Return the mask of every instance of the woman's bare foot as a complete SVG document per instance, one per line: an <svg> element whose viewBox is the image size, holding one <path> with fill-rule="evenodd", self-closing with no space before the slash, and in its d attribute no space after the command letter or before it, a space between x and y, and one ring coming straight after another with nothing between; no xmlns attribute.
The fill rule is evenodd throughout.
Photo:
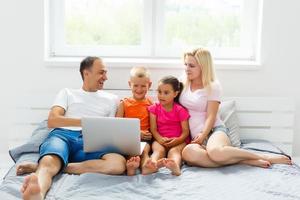
<svg viewBox="0 0 300 200"><path fill-rule="evenodd" d="M129 176L131 176L135 175L136 171L136 170L140 165L140 157L138 156L134 156L136 157L132 157L128 160L127 160L126 164L127 174Z"/></svg>
<svg viewBox="0 0 300 200"><path fill-rule="evenodd" d="M43 198L40 187L38 183L38 179L36 175L34 174L32 174L25 177L24 182L21 188L21 190L22 196L24 200L42 200Z"/></svg>
<svg viewBox="0 0 300 200"><path fill-rule="evenodd" d="M16 167L16 175L22 175L26 173L31 173L36 171L38 166L38 164L33 162L24 162L22 163Z"/></svg>
<svg viewBox="0 0 300 200"><path fill-rule="evenodd" d="M269 168L271 165L271 163L269 161L260 159L261 160L246 160L239 162L242 164L250 165L253 166L265 168Z"/></svg>
<svg viewBox="0 0 300 200"><path fill-rule="evenodd" d="M151 160L151 158L149 158L145 163L143 167L142 165L142 174L145 175L151 174L156 172L158 171L157 164L155 161Z"/></svg>
<svg viewBox="0 0 300 200"><path fill-rule="evenodd" d="M291 165L292 163L292 162L287 156L281 155L272 155L266 154L264 155L263 156L264 160L266 160L270 162L272 164L286 164Z"/></svg>
<svg viewBox="0 0 300 200"><path fill-rule="evenodd" d="M172 174L177 176L181 175L181 171L180 167L174 160L170 159L166 159L164 162L165 167L171 170Z"/></svg>

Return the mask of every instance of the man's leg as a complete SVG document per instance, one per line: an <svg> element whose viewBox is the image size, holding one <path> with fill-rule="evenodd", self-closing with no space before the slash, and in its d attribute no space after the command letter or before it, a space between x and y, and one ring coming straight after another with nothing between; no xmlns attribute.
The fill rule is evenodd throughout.
<svg viewBox="0 0 300 200"><path fill-rule="evenodd" d="M36 173L32 174L25 178L24 184L23 185L21 189L22 195L24 200L37 200L44 199L47 192L50 188L52 183L52 178L58 173L62 166L62 164L61 160L58 156L54 155L45 155L40 161L37 168Z"/></svg>
<svg viewBox="0 0 300 200"><path fill-rule="evenodd" d="M119 154L113 153L110 153L106 154L100 159L87 160L87 161L73 163L69 163L65 169L64 172L71 174L95 173L100 173L114 175L119 175L124 173L126 169L126 161L124 157Z"/></svg>

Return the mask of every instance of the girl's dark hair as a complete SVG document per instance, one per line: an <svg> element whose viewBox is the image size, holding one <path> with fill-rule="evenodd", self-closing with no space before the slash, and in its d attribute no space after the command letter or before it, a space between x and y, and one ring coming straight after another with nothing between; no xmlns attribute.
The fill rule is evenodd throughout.
<svg viewBox="0 0 300 200"><path fill-rule="evenodd" d="M179 103L179 98L184 86L182 82L179 81L176 77L172 76L165 76L167 77L163 77L159 82L165 84L170 84L175 92L178 92L178 94L175 98L174 101L177 103Z"/></svg>
<svg viewBox="0 0 300 200"><path fill-rule="evenodd" d="M83 74L84 70L88 70L89 69L92 67L95 60L100 60L100 58L98 57L89 57L91 56L87 57L83 60L81 61L80 66L80 71L82 79L83 81L84 79L84 78Z"/></svg>

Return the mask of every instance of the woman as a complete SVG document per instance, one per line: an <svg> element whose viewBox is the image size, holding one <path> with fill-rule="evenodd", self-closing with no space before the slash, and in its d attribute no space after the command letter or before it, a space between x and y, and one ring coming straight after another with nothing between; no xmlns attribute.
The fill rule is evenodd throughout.
<svg viewBox="0 0 300 200"><path fill-rule="evenodd" d="M241 163L266 168L275 163L287 164L291 164L291 160L285 156L281 155L257 154L232 146L228 136L229 130L220 119L218 112L221 95L221 85L216 79L211 55L209 51L201 48L184 54L185 69L186 75L186 85L180 97L180 103L187 108L190 114L189 124L192 138L192 142L183 149L182 155L187 164L202 167L216 167L238 163Z"/></svg>

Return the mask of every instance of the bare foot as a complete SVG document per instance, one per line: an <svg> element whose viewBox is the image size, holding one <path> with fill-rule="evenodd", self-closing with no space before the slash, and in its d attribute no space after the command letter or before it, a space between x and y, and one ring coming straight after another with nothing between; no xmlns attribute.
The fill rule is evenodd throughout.
<svg viewBox="0 0 300 200"><path fill-rule="evenodd" d="M158 171L157 164L156 162L151 160L151 158L149 158L145 163L143 167L142 165L142 174L145 175L151 174L154 173Z"/></svg>
<svg viewBox="0 0 300 200"><path fill-rule="evenodd" d="M269 168L271 165L272 164L268 161L260 159L261 160L245 160L240 162L241 164L245 164L253 166L265 168Z"/></svg>
<svg viewBox="0 0 300 200"><path fill-rule="evenodd" d="M42 196L40 187L38 183L38 179L36 175L34 174L32 174L25 177L24 182L21 188L21 190L22 196L24 200L42 200L43 198Z"/></svg>
<svg viewBox="0 0 300 200"><path fill-rule="evenodd" d="M140 165L140 157L138 156L134 156L136 157L132 157L128 160L127 161L126 163L127 173L128 176L132 176L135 175L136 170Z"/></svg>
<svg viewBox="0 0 300 200"><path fill-rule="evenodd" d="M38 166L38 164L33 162L24 162L22 163L16 167L16 175L22 175L26 173L31 173L36 171Z"/></svg>
<svg viewBox="0 0 300 200"><path fill-rule="evenodd" d="M174 160L170 159L167 159L163 162L165 162L165 167L171 170L173 175L179 176L180 174L181 176L181 172L180 167Z"/></svg>
<svg viewBox="0 0 300 200"><path fill-rule="evenodd" d="M272 154L268 155L267 154L263 155L264 159L268 161L272 164L286 164L291 165L292 163L292 162L287 156L281 155L270 155Z"/></svg>
<svg viewBox="0 0 300 200"><path fill-rule="evenodd" d="M162 158L158 160L157 163L157 168L159 169L166 166L165 165L166 158Z"/></svg>

